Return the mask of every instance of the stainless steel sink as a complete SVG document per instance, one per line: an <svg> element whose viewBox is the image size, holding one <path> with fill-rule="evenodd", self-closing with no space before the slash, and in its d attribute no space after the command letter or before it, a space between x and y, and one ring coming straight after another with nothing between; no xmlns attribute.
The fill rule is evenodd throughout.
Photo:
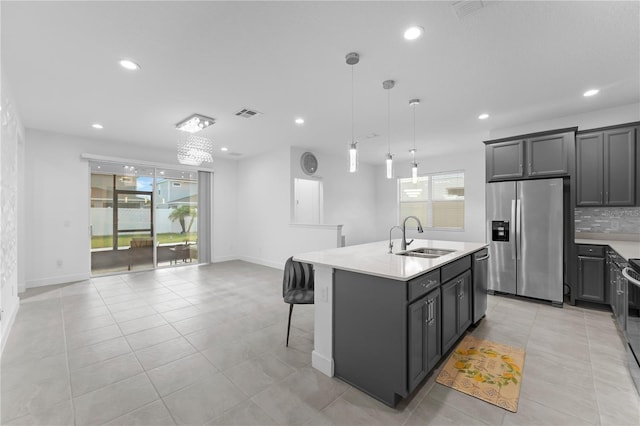
<svg viewBox="0 0 640 426"><path fill-rule="evenodd" d="M444 249L432 248L415 248L417 249L408 250L396 253L398 255L417 257L428 258L436 258L455 252L455 250Z"/></svg>

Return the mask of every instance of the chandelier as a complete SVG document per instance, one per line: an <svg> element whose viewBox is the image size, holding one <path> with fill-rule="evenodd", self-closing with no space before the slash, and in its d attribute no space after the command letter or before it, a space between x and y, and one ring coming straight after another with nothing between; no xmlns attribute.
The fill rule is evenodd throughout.
<svg viewBox="0 0 640 426"><path fill-rule="evenodd" d="M213 145L212 141L205 137L200 136L184 131L178 131L177 155L178 161L182 164L194 166L199 166L204 162L213 163L212 152Z"/></svg>
<svg viewBox="0 0 640 426"><path fill-rule="evenodd" d="M204 162L213 162L212 153L213 145L212 141L205 137L193 134L215 123L215 119L198 114L193 114L175 125L178 131L177 154L178 161L182 164L195 166L199 166Z"/></svg>

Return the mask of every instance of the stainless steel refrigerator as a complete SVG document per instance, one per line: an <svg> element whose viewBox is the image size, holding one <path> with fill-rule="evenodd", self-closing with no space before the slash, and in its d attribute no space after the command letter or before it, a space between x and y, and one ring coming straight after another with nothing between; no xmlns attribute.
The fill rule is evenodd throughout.
<svg viewBox="0 0 640 426"><path fill-rule="evenodd" d="M488 290L548 300L556 304L562 304L563 298L563 181L562 178L488 183L486 190L487 226L487 238L489 242L489 267Z"/></svg>

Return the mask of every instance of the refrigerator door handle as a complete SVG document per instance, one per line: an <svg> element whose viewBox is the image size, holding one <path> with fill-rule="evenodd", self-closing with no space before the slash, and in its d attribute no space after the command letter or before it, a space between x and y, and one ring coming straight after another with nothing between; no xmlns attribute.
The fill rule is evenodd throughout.
<svg viewBox="0 0 640 426"><path fill-rule="evenodd" d="M517 253L517 260L521 260L521 246L522 242L521 227L522 222L521 213L521 201L519 198L516 202L516 237L517 245L516 249Z"/></svg>
<svg viewBox="0 0 640 426"><path fill-rule="evenodd" d="M516 200L511 200L511 220L509 228L509 238L511 241L511 259L516 261Z"/></svg>
<svg viewBox="0 0 640 426"><path fill-rule="evenodd" d="M515 228L516 224L516 199L511 200L511 210L510 233L510 239L512 247L511 253L512 257L512 261L516 259L516 232Z"/></svg>

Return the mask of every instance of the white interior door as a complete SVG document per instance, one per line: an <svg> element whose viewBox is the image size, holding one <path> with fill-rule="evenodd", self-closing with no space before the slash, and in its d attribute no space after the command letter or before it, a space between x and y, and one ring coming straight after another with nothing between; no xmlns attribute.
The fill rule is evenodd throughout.
<svg viewBox="0 0 640 426"><path fill-rule="evenodd" d="M306 179L294 179L294 195L295 199L294 212L294 219L295 223L310 224L321 224L321 211L322 207L321 198L322 191L321 186L321 181Z"/></svg>

